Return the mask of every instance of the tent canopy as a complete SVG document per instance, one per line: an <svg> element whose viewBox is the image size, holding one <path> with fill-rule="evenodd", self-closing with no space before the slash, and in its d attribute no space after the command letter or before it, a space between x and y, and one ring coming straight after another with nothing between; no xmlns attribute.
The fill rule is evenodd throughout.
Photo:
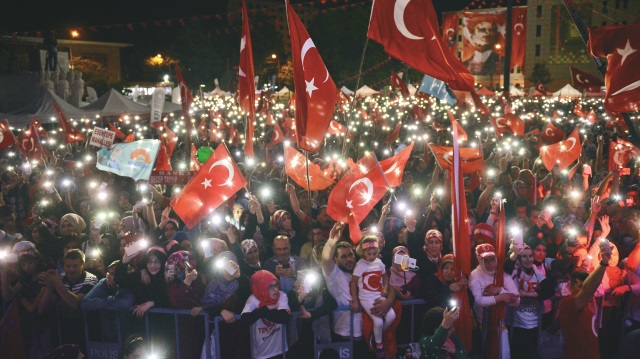
<svg viewBox="0 0 640 359"><path fill-rule="evenodd" d="M353 91L348 89L348 88L345 87L347 86L342 86L340 90L343 93L348 96L352 96L354 93Z"/></svg>
<svg viewBox="0 0 640 359"><path fill-rule="evenodd" d="M554 98L555 97L569 99L581 98L582 97L582 93L576 89L574 88L569 84L568 84L556 92L553 93Z"/></svg>
<svg viewBox="0 0 640 359"><path fill-rule="evenodd" d="M366 85L365 85L356 91L356 97L367 97L375 95L380 94L380 92L375 90L371 88Z"/></svg>
<svg viewBox="0 0 640 359"><path fill-rule="evenodd" d="M289 87L285 86L275 94L278 96L279 96L287 94L291 92L288 88Z"/></svg>
<svg viewBox="0 0 640 359"><path fill-rule="evenodd" d="M22 127L28 125L33 119L37 119L40 123L45 124L58 121L56 112L53 106L54 102L65 115L69 119L91 118L96 116L99 112L88 109L78 109L65 101L49 89L42 89L38 96L32 102L25 106L9 113L4 114L0 113L0 120L7 119L12 126Z"/></svg>
<svg viewBox="0 0 640 359"><path fill-rule="evenodd" d="M510 87L510 96L524 96L525 94L525 92L519 89L512 85Z"/></svg>
<svg viewBox="0 0 640 359"><path fill-rule="evenodd" d="M483 86L476 92L478 95L485 96L494 96L495 94L495 92L490 90L487 88Z"/></svg>
<svg viewBox="0 0 640 359"><path fill-rule="evenodd" d="M82 108L84 110L98 112L102 117L119 116L126 112L129 115L135 116L138 115L149 115L150 111L149 107L137 103L123 95L114 89L110 89L109 91L92 103Z"/></svg>
<svg viewBox="0 0 640 359"><path fill-rule="evenodd" d="M172 102L168 101L164 101L163 109L162 112L165 113L169 113L180 114L182 113L182 109L180 104L176 104ZM151 99L151 96L139 96L136 102L136 103L141 104L147 107L147 113L151 113L149 108Z"/></svg>

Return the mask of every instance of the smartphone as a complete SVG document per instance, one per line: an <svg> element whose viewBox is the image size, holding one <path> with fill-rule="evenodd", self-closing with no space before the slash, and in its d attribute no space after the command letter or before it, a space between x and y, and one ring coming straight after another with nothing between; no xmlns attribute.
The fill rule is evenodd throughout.
<svg viewBox="0 0 640 359"><path fill-rule="evenodd" d="M630 168L622 168L620 172L620 175L630 175L631 171L630 173Z"/></svg>
<svg viewBox="0 0 640 359"><path fill-rule="evenodd" d="M458 304L457 300L451 299L453 300L450 300L448 305L447 306L448 310L452 312L458 309Z"/></svg>
<svg viewBox="0 0 640 359"><path fill-rule="evenodd" d="M145 239L141 239L126 247L125 248L125 253L127 256L131 256L147 248L148 246L148 241Z"/></svg>
<svg viewBox="0 0 640 359"><path fill-rule="evenodd" d="M290 269L291 267L290 263L286 263L282 265L282 268L285 269Z"/></svg>

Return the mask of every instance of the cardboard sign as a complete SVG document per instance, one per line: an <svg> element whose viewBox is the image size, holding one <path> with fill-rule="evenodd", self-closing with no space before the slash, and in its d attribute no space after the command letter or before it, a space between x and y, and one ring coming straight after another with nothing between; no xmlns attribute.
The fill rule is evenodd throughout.
<svg viewBox="0 0 640 359"><path fill-rule="evenodd" d="M93 146L100 147L107 147L112 146L115 138L115 132L102 128L96 126L93 130L92 136L89 144Z"/></svg>
<svg viewBox="0 0 640 359"><path fill-rule="evenodd" d="M175 185L183 185L187 184L192 177L196 174L196 171L157 171L153 170L149 179L149 184Z"/></svg>

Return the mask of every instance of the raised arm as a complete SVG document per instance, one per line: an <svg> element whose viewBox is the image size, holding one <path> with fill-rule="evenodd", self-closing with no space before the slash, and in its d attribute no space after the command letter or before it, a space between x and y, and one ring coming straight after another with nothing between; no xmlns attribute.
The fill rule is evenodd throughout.
<svg viewBox="0 0 640 359"><path fill-rule="evenodd" d="M332 273L336 265L333 259L335 248L341 237L345 224L341 222L336 222L332 228L330 232L329 237L323 249L322 256L322 266L324 274L329 275Z"/></svg>
<svg viewBox="0 0 640 359"><path fill-rule="evenodd" d="M581 289L577 295L575 301L577 309L580 310L586 306L591 301L601 282L606 271L612 252L608 242L602 241L600 244L600 251L602 259L600 263L584 281Z"/></svg>

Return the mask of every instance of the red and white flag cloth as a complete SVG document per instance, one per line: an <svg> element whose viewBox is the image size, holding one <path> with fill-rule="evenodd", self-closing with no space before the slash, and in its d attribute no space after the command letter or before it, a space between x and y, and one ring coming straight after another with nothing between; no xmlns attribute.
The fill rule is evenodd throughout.
<svg viewBox="0 0 640 359"><path fill-rule="evenodd" d="M285 136L281 128L276 121L273 124L273 128L272 137L270 141L265 147L270 148L284 141L285 140Z"/></svg>
<svg viewBox="0 0 640 359"><path fill-rule="evenodd" d="M604 106L606 110L618 112L635 112L640 111L640 70L640 35L640 23L628 25L613 25L589 29L589 50L595 57L607 57L608 64L605 78L606 92Z"/></svg>
<svg viewBox="0 0 640 359"><path fill-rule="evenodd" d="M385 144L391 144L395 142L399 137L402 126L402 119L400 118L397 123L394 129L384 141Z"/></svg>
<svg viewBox="0 0 640 359"><path fill-rule="evenodd" d="M585 117L587 114L587 112L583 109L579 100L577 100L573 110L574 114L580 117Z"/></svg>
<svg viewBox="0 0 640 359"><path fill-rule="evenodd" d="M167 154L170 158L172 156L177 145L178 141L178 137L168 126L166 121L158 121L150 125L158 130L159 139L165 143Z"/></svg>
<svg viewBox="0 0 640 359"><path fill-rule="evenodd" d="M109 129L114 132L117 139L124 140L126 137L126 135L119 129L115 126L109 122L108 123Z"/></svg>
<svg viewBox="0 0 640 359"><path fill-rule="evenodd" d="M301 21L290 4L287 4L287 10L294 74L294 83L297 95L296 99L295 126L296 138L298 147L310 152L315 152L322 144L330 122L333 117L338 90L329 73L319 53Z"/></svg>
<svg viewBox="0 0 640 359"><path fill-rule="evenodd" d="M247 114L247 121L245 127L245 141L244 152L247 157L254 157L253 141L255 114L255 93L254 70L254 66L252 50L252 45L246 4L245 0L242 0L242 35L240 47L240 62L238 70L238 98L240 107L243 112Z"/></svg>
<svg viewBox="0 0 640 359"><path fill-rule="evenodd" d="M457 132L457 140L460 141L464 142L468 140L468 136L466 132L455 118L451 112L452 111L449 111L449 115L452 125L452 129L456 128L455 129Z"/></svg>
<svg viewBox="0 0 640 359"><path fill-rule="evenodd" d="M189 228L193 228L204 218L215 209L226 201L247 183L242 173L237 167L225 145L221 143L203 166L170 203L176 213L184 222Z"/></svg>
<svg viewBox="0 0 640 359"><path fill-rule="evenodd" d="M541 136L543 139L549 143L556 143L564 139L566 134L561 130L554 125L553 121L549 121L543 129Z"/></svg>
<svg viewBox="0 0 640 359"><path fill-rule="evenodd" d="M178 82L180 91L181 99L181 106L183 114L182 115L185 120L185 127L187 136L192 136L192 124L189 111L192 103L193 103L193 98L191 93L184 80L179 67L175 65L176 78Z"/></svg>
<svg viewBox="0 0 640 359"><path fill-rule="evenodd" d="M81 142L86 141L86 138L80 131L70 124L68 120L64 114L54 101L53 106L57 114L60 121L61 126L65 135L65 142L70 143Z"/></svg>
<svg viewBox="0 0 640 359"><path fill-rule="evenodd" d="M511 113L507 113L503 115L496 117L491 116L491 121L497 136L500 136L505 133L511 133L517 136L523 136L525 128L525 123L521 120L519 116Z"/></svg>
<svg viewBox="0 0 640 359"><path fill-rule="evenodd" d="M284 146L284 160L285 170L288 176L292 178L295 182L303 188L307 190L306 165L306 158L299 152L291 146ZM318 164L309 161L309 186L311 191L316 191L323 190L336 183L332 179L324 173Z"/></svg>
<svg viewBox="0 0 640 359"><path fill-rule="evenodd" d="M364 219L375 205L380 201L389 189L386 183L385 176L379 166L376 166L367 173L364 173L358 170L352 171L345 175L333 188L329 197L326 212L330 216L337 221L348 223L350 230L350 237L353 243L358 243L361 238L361 233L359 225Z"/></svg>
<svg viewBox="0 0 640 359"><path fill-rule="evenodd" d="M485 164L483 159L483 155L478 148L460 148L460 153L462 164L463 174L467 175L485 169ZM437 146L430 144L429 147L440 167L444 171L451 171L453 168L453 147Z"/></svg>
<svg viewBox="0 0 640 359"><path fill-rule="evenodd" d="M591 109L588 113L586 117L587 121L588 121L592 124L595 124L597 121L597 117L593 109Z"/></svg>
<svg viewBox="0 0 640 359"><path fill-rule="evenodd" d="M36 125L32 123L28 130L22 132L22 138L17 143L19 151L30 161L38 161L39 163L43 163L43 157L51 157L52 155L50 151L42 146Z"/></svg>
<svg viewBox="0 0 640 359"><path fill-rule="evenodd" d="M172 171L172 167L171 165L169 156L167 154L166 147L163 141L161 139L160 141L160 145L154 169L158 171Z"/></svg>
<svg viewBox="0 0 640 359"><path fill-rule="evenodd" d="M202 165L197 158L197 151L196 147L192 144L191 146L190 163L190 171L199 171L202 166Z"/></svg>
<svg viewBox="0 0 640 359"><path fill-rule="evenodd" d="M40 139L48 138L49 137L47 132L37 119L33 119L30 125L30 126L33 125L37 132Z"/></svg>
<svg viewBox="0 0 640 359"><path fill-rule="evenodd" d="M596 92L600 90L600 87L604 85L603 81L599 78L586 72L571 66L570 69L573 85L575 88L592 92Z"/></svg>
<svg viewBox="0 0 640 359"><path fill-rule="evenodd" d="M383 45L386 52L425 74L443 81L448 84L450 88L457 90L470 91L474 89L474 79L470 72L452 52L448 45L444 43L438 28L438 20L431 0L376 0L373 5L368 34L369 38Z"/></svg>
<svg viewBox="0 0 640 359"><path fill-rule="evenodd" d="M334 120L333 119L330 123L327 133L334 135L345 134L347 129L346 126L341 124Z"/></svg>
<svg viewBox="0 0 640 359"><path fill-rule="evenodd" d="M442 36L445 46L449 48L451 52L455 54L455 48L457 29L458 29L459 17L460 16L458 12L443 14Z"/></svg>
<svg viewBox="0 0 640 359"><path fill-rule="evenodd" d="M410 97L410 93L408 88L407 86L401 78L396 74L394 70L392 70L391 78L391 82L390 82L392 87L399 89L403 97L406 98Z"/></svg>
<svg viewBox="0 0 640 359"><path fill-rule="evenodd" d="M526 53L526 33L527 23L526 19L527 7L517 7L513 8L512 17L512 33L511 64L511 70L513 70L515 66L518 66L524 69Z"/></svg>
<svg viewBox="0 0 640 359"><path fill-rule="evenodd" d="M566 139L557 143L541 147L540 152L543 163L549 172L551 171L554 165L558 164L560 169L566 169L571 164L579 158L582 149L578 129L576 128Z"/></svg>
<svg viewBox="0 0 640 359"><path fill-rule="evenodd" d="M0 124L0 149L4 149L8 148L17 142L15 136L10 129L10 127L7 120L3 120Z"/></svg>
<svg viewBox="0 0 640 359"><path fill-rule="evenodd" d="M631 159L635 158L639 158L640 154L640 149L634 145L627 141L618 138L617 141L610 141L609 146L609 151L608 170L611 171L616 168L620 169L624 167L628 164Z"/></svg>
<svg viewBox="0 0 640 359"><path fill-rule="evenodd" d="M367 173L379 165L383 172L390 187L397 187L401 186L404 170L414 148L414 142L413 142L401 150L395 155L379 162L379 164L372 152L367 152L356 164L350 158L346 161L349 168L353 171L359 171L363 173Z"/></svg>

